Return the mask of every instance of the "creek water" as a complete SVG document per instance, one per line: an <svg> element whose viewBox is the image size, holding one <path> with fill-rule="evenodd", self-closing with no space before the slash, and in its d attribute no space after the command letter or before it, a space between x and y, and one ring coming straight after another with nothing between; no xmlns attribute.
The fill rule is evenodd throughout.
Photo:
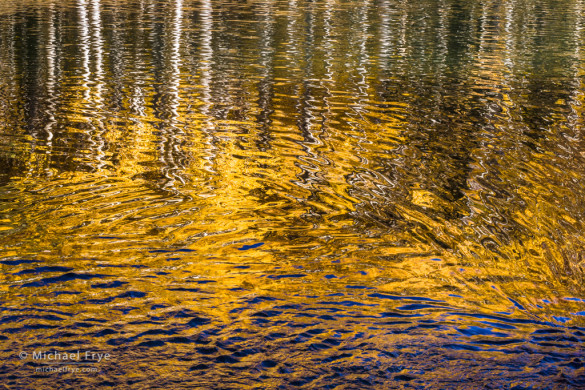
<svg viewBox="0 0 585 390"><path fill-rule="evenodd" d="M8 388L33 388L50 384L63 388L423 388L576 388L585 384L585 251L583 223L585 215L585 3L581 0L419 0L252 0L248 1L190 0L0 0L0 359L0 379ZM68 365L40 353L109 353L110 359ZM95 368L94 372L40 372L39 367Z"/></svg>

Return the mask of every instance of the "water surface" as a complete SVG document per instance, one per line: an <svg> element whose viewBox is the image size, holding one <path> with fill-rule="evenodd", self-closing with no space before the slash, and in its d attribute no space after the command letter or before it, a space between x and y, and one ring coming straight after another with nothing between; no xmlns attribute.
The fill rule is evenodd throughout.
<svg viewBox="0 0 585 390"><path fill-rule="evenodd" d="M251 1L181 0L0 0L0 378L10 388L33 388L51 383L60 387L185 388L568 388L585 384L585 236L585 135L585 3L581 0L532 1L380 0ZM112 361L97 364L98 373L39 373L32 351L80 351L111 353Z"/></svg>

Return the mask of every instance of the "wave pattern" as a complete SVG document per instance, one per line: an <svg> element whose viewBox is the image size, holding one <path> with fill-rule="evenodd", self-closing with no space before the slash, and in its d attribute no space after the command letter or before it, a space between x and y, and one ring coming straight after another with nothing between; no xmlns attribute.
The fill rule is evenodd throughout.
<svg viewBox="0 0 585 390"><path fill-rule="evenodd" d="M579 388L585 380L585 276L583 223L585 219L584 66L585 5L582 0L534 1L256 0L242 3L218 0L130 0L0 1L0 358L0 376L8 387L28 388L46 383L47 378L66 387L304 388ZM40 362L19 358L19 351L107 351L114 360L98 364L98 373L57 375L35 372Z"/></svg>

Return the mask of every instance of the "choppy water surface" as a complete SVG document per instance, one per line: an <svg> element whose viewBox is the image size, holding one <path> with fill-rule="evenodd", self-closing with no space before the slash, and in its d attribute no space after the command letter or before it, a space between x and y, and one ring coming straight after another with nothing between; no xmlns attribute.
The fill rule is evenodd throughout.
<svg viewBox="0 0 585 390"><path fill-rule="evenodd" d="M582 0L533 1L379 0L253 1L179 0L0 0L0 375L4 386L29 389L51 383L61 387L208 388L457 388L568 388L585 384L585 236L585 140L584 136L585 4ZM112 360L97 364L98 373L40 373L32 351L80 351L111 353Z"/></svg>

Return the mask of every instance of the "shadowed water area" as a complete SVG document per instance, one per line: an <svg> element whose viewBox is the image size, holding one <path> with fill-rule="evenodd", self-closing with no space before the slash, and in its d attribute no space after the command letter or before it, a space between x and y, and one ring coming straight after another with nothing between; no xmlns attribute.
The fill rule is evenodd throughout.
<svg viewBox="0 0 585 390"><path fill-rule="evenodd" d="M0 0L0 379L9 388L40 388L48 384L63 388L309 388L340 389L383 388L575 388L585 384L585 116L585 3L581 0L470 0L322 0L228 1L206 0ZM33 351L79 351L110 353L111 360L93 365L98 373L36 373L43 363L31 358Z"/></svg>

